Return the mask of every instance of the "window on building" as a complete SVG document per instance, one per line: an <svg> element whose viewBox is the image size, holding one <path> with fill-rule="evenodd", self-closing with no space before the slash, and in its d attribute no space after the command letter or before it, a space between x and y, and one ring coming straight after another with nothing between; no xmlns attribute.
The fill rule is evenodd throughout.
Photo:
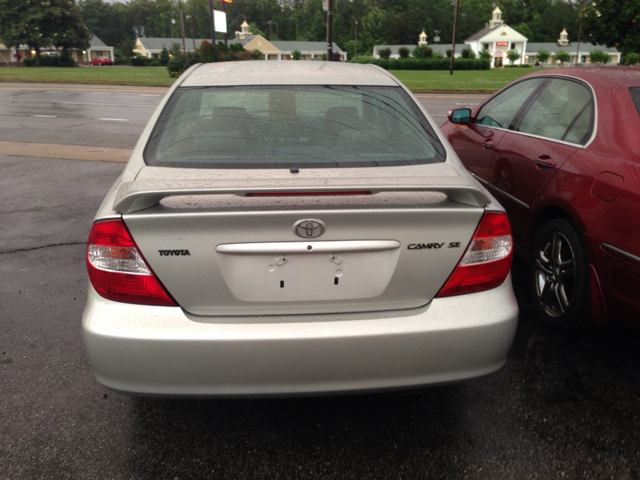
<svg viewBox="0 0 640 480"><path fill-rule="evenodd" d="M159 54L155 53L153 55L152 53L152 58L159 58Z"/></svg>
<svg viewBox="0 0 640 480"><path fill-rule="evenodd" d="M515 43L511 43L511 47L509 47L513 50L517 49L516 48L516 44Z"/></svg>
<svg viewBox="0 0 640 480"><path fill-rule="evenodd" d="M579 58L581 58L580 63L586 63L587 61L587 56L585 55L583 55Z"/></svg>
<svg viewBox="0 0 640 480"><path fill-rule="evenodd" d="M483 43L482 46L483 49L485 50L489 50L489 44L487 43Z"/></svg>

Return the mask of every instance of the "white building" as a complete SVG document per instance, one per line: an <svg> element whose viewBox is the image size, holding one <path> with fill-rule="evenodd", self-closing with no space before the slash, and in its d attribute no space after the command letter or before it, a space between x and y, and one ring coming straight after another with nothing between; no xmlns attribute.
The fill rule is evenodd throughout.
<svg viewBox="0 0 640 480"><path fill-rule="evenodd" d="M492 19L486 28L465 40L465 44L469 46L478 56L482 50L486 50L490 52L491 56L491 67L500 67L506 64L511 64L506 55L509 50L515 50L520 54L520 58L513 63L517 65L524 63L527 50L527 38L509 26L504 24L501 11L497 6L492 13Z"/></svg>

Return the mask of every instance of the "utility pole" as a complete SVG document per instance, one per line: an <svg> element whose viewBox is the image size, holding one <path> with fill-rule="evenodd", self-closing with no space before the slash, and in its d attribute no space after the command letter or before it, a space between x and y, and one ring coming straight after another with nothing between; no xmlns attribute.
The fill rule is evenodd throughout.
<svg viewBox="0 0 640 480"><path fill-rule="evenodd" d="M179 13L180 27L182 41L183 47L183 55L186 55L186 46L185 41L184 24L182 11L181 4L181 0L178 0Z"/></svg>
<svg viewBox="0 0 640 480"><path fill-rule="evenodd" d="M212 44L215 48L216 45L215 36L215 28L214 13L212 0L209 0L210 13L210 17L211 33Z"/></svg>
<svg viewBox="0 0 640 480"><path fill-rule="evenodd" d="M225 14L226 17L226 0L222 0L221 2L222 10ZM224 34L224 39L225 45L228 45L228 38L226 30Z"/></svg>
<svg viewBox="0 0 640 480"><path fill-rule="evenodd" d="M354 17L355 27L355 31L354 42L355 42L354 46L355 60L357 60L357 30L358 22Z"/></svg>
<svg viewBox="0 0 640 480"><path fill-rule="evenodd" d="M173 38L173 27L175 24L175 20L172 16L171 18L170 23L170 37Z"/></svg>
<svg viewBox="0 0 640 480"><path fill-rule="evenodd" d="M328 0L327 21L327 61L334 61L333 48L332 50L333 36L333 0Z"/></svg>
<svg viewBox="0 0 640 480"><path fill-rule="evenodd" d="M580 52L581 35L582 29L582 22L583 16L581 15L580 14L579 30L577 46L576 57L576 62L575 66L578 67L580 56L579 52Z"/></svg>
<svg viewBox="0 0 640 480"><path fill-rule="evenodd" d="M454 74L453 73L453 69L455 53L455 42L456 38L457 20L458 14L459 0L456 0L455 7L454 19L453 34L451 54L450 65L450 75Z"/></svg>

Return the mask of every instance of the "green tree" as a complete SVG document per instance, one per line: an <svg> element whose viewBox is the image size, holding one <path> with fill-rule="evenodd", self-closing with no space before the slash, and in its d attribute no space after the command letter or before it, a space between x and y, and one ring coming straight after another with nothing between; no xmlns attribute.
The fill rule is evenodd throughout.
<svg viewBox="0 0 640 480"><path fill-rule="evenodd" d="M536 55L536 59L541 63L546 63L550 56L550 52L544 49L539 49Z"/></svg>
<svg viewBox="0 0 640 480"><path fill-rule="evenodd" d="M169 58L169 53L166 47L164 45L163 48L161 52L159 62L161 66L165 66L168 64L170 57Z"/></svg>
<svg viewBox="0 0 640 480"><path fill-rule="evenodd" d="M524 36L530 41L534 38L534 34L532 30L527 23L520 23L512 26L513 29Z"/></svg>
<svg viewBox="0 0 640 480"><path fill-rule="evenodd" d="M513 65L515 61L516 61L521 58L521 54L517 51L512 49L506 52L506 54L509 60L511 65Z"/></svg>
<svg viewBox="0 0 640 480"><path fill-rule="evenodd" d="M611 56L608 54L600 50L597 50L597 49L590 52L590 58L591 62L599 65L609 63L611 60Z"/></svg>
<svg viewBox="0 0 640 480"><path fill-rule="evenodd" d="M571 60L571 56L568 52L560 50L560 51L556 52L555 56L557 61L559 61L561 65L561 67L563 66L565 62L569 62Z"/></svg>
<svg viewBox="0 0 640 480"><path fill-rule="evenodd" d="M300 60L301 58L301 52L298 50L293 50L292 53L292 59L295 60Z"/></svg>
<svg viewBox="0 0 640 480"><path fill-rule="evenodd" d="M640 54L631 52L633 53L629 53L624 57L626 65L637 65L640 61Z"/></svg>
<svg viewBox="0 0 640 480"><path fill-rule="evenodd" d="M36 65L40 65L40 48L52 45L64 48L85 48L88 44L89 37L78 8L72 0L0 0L0 39L5 45L17 47L21 44L26 44L32 49L36 51Z"/></svg>
<svg viewBox="0 0 640 480"><path fill-rule="evenodd" d="M593 0L580 11L583 17L583 29L592 43L603 44L609 47L615 47L623 53L640 52L640 2L636 0Z"/></svg>

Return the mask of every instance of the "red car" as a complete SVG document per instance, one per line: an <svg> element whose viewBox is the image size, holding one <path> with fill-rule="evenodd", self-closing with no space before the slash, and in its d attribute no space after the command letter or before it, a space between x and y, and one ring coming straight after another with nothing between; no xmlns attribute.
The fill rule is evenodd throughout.
<svg viewBox="0 0 640 480"><path fill-rule="evenodd" d="M442 129L465 166L504 206L510 217L516 249L531 265L532 292L537 313L544 322L557 329L577 329L589 322L601 323L610 318L640 326L640 69L633 67L595 67L538 71L511 83L474 110L458 109L451 111Z"/></svg>
<svg viewBox="0 0 640 480"><path fill-rule="evenodd" d="M110 66L114 65L112 59L108 57L104 57L100 56L95 58L91 60L92 65L95 66L99 66L106 65Z"/></svg>

